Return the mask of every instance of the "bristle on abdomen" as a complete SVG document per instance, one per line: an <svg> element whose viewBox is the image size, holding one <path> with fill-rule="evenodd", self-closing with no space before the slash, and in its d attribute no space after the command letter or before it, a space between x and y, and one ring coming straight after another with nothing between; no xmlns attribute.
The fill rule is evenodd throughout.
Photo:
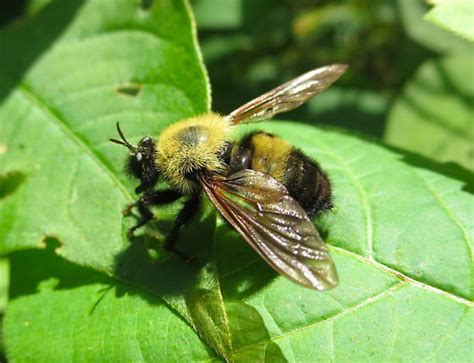
<svg viewBox="0 0 474 363"><path fill-rule="evenodd" d="M298 201L309 215L315 215L332 208L332 190L329 178L322 170L316 162L308 157L302 152L295 148L292 151L289 157L285 184L291 196Z"/></svg>

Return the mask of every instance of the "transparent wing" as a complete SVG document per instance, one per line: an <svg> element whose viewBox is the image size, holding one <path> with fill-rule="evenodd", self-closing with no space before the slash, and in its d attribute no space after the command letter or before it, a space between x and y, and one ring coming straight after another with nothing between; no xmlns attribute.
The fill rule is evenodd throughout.
<svg viewBox="0 0 474 363"><path fill-rule="evenodd" d="M326 66L313 70L283 84L253 100L240 107L224 117L233 124L253 122L271 118L276 114L294 109L302 104L311 97L320 93L326 89L340 77L347 68L347 65L337 64Z"/></svg>
<svg viewBox="0 0 474 363"><path fill-rule="evenodd" d="M303 286L320 290L328 289L336 286L338 282L337 274L334 265L325 245L319 234L301 206L294 199L289 196L285 187L269 176L252 170L242 170L226 178L217 176L201 178L201 184L212 202L222 215L239 233L276 271Z"/></svg>

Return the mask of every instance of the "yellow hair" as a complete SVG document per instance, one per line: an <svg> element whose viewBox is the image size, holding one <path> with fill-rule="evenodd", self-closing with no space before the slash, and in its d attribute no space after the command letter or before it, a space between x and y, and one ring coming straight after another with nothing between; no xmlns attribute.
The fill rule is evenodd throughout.
<svg viewBox="0 0 474 363"><path fill-rule="evenodd" d="M284 184L286 183L286 170L288 166L288 159L293 148L290 144L278 137L277 137L263 133L258 133L251 138L254 149L252 157L252 169L271 176L276 180Z"/></svg>
<svg viewBox="0 0 474 363"><path fill-rule="evenodd" d="M203 168L211 172L216 172L221 171L226 167L218 157L219 152L228 138L229 137L230 125L222 116L214 113L208 113L180 121L165 129L158 139L157 144L157 164L165 177L173 187L184 193L190 193L196 186L194 182L185 177L186 174ZM192 143L186 142L191 134Z"/></svg>

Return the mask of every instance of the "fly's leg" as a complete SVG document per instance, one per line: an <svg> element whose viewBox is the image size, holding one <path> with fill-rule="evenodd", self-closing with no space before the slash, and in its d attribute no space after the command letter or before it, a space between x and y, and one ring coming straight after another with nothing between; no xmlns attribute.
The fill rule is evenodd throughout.
<svg viewBox="0 0 474 363"><path fill-rule="evenodd" d="M171 230L167 237L164 245L165 249L174 253L183 259L187 262L191 262L196 258L193 256L189 256L179 250L175 248L176 243L178 238L180 227L186 223L195 215L198 210L199 204L199 195L193 195L189 200L185 202L183 207L179 213Z"/></svg>
<svg viewBox="0 0 474 363"><path fill-rule="evenodd" d="M128 234L129 238L133 237L135 231L149 222L153 218L153 214L148 207L155 205L161 205L170 203L175 201L180 198L182 194L176 191L172 190L167 190L165 191L155 191L145 192L136 202L129 205L123 212L125 216L130 214L132 209L136 207L137 208L141 218L137 224L128 230Z"/></svg>

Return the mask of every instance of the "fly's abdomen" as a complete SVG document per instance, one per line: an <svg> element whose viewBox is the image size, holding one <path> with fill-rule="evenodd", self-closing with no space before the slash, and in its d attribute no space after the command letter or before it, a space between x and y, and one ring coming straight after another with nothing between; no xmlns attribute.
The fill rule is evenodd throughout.
<svg viewBox="0 0 474 363"><path fill-rule="evenodd" d="M318 214L332 207L332 194L330 181L326 174L315 161L311 159L298 149L293 148L288 160L284 184L287 188L291 196L296 199L309 215L313 215Z"/></svg>
<svg viewBox="0 0 474 363"><path fill-rule="evenodd" d="M233 146L229 163L231 173L244 169L252 169L271 176L285 186L290 194L305 210L310 215L317 214L331 208L331 185L329 179L316 162L294 147L279 137L263 132L255 132L242 139L240 143Z"/></svg>

